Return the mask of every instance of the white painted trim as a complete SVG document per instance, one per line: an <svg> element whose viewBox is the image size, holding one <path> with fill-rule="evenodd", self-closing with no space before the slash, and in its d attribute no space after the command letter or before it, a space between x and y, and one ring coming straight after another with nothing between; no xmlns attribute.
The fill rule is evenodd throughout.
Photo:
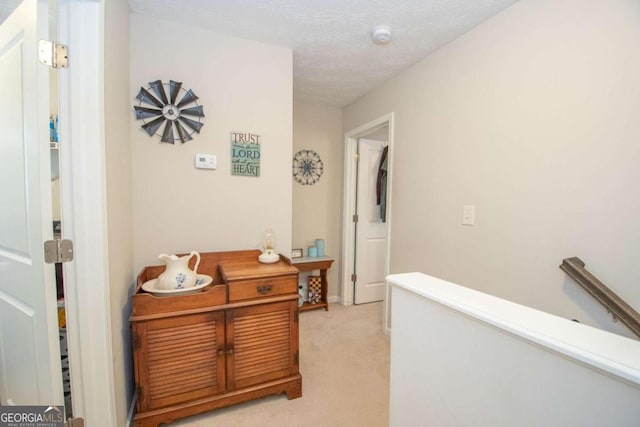
<svg viewBox="0 0 640 427"><path fill-rule="evenodd" d="M65 295L67 310L69 355L71 367L71 381L74 416L84 418L86 425L108 427L117 425L116 414L111 333L106 216L106 180L104 146L104 58L104 4L97 0L59 0L59 41L69 46L69 69L59 71L60 160L62 225L64 237L74 241L74 261L64 265Z"/></svg>
<svg viewBox="0 0 640 427"><path fill-rule="evenodd" d="M357 139L373 132L388 125L388 153L387 204L388 209L387 216L388 227L387 246L387 256L385 268L385 274L389 273L391 240L392 210L393 145L394 137L394 113L391 112L345 133L344 181L342 255L342 290L341 299L343 305L353 305L353 288L351 279L352 269L354 262L353 250L355 230L352 220L352 216L355 209L355 194L356 164L354 160L357 149ZM386 299L384 308L385 318L384 322L386 327L386 314L388 309Z"/></svg>
<svg viewBox="0 0 640 427"><path fill-rule="evenodd" d="M129 426L133 426L133 420L135 413L135 407L136 409L138 395L137 394L137 390L135 390L132 398L131 401L129 409L127 413L127 418L124 423L123 425L129 427Z"/></svg>
<svg viewBox="0 0 640 427"><path fill-rule="evenodd" d="M354 259L353 255L354 245L354 228L352 218L354 211L355 203L355 193L354 184L356 175L355 173L356 169L354 159L356 154L357 140L345 135L344 176L343 222L342 251L342 288L341 297L343 305L353 305L353 294L351 276L353 272Z"/></svg>
<svg viewBox="0 0 640 427"><path fill-rule="evenodd" d="M337 296L329 296L327 299L327 301L329 304L334 303L341 302L340 298Z"/></svg>
<svg viewBox="0 0 640 427"><path fill-rule="evenodd" d="M638 387L640 383L640 342L566 319L503 299L441 279L418 272L387 275L387 280L390 285L420 296L450 309L466 317L490 325L496 329L561 355L591 369L597 370Z"/></svg>
<svg viewBox="0 0 640 427"><path fill-rule="evenodd" d="M390 284L387 277L385 281L385 298L383 306L383 311L382 328L384 335L391 335L391 312L392 304L391 297L392 293Z"/></svg>
<svg viewBox="0 0 640 427"><path fill-rule="evenodd" d="M413 425L417 419L424 426L450 424L479 427L510 426L599 426L604 425L637 426L640 415L640 342L521 305L420 273L391 274L387 279L392 287L394 324L390 341L389 426Z"/></svg>

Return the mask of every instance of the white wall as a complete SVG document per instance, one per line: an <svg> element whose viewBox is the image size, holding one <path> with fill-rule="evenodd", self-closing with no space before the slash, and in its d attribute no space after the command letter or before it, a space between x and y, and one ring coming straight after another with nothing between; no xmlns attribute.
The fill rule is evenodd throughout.
<svg viewBox="0 0 640 427"><path fill-rule="evenodd" d="M342 171L344 146L342 128L342 110L334 107L295 102L293 112L293 153L303 149L312 149L320 155L324 168L324 173L316 185L301 185L293 180L293 224L292 247L303 248L306 256L308 246L315 245L315 238L325 238L325 253L336 259L328 273L328 295L331 301L336 301L340 295L341 243L341 211L340 200L342 200Z"/></svg>
<svg viewBox="0 0 640 427"><path fill-rule="evenodd" d="M130 119L129 112L131 101L129 95L129 9L127 0L110 0L104 2L105 18L105 56L104 83L105 89L104 100L107 194L108 245L112 332L115 398L118 422L125 422L133 394L133 379L130 328L128 318L130 311L130 296L135 278L133 264L131 171L131 148L129 126Z"/></svg>
<svg viewBox="0 0 640 427"><path fill-rule="evenodd" d="M292 50L214 33L180 24L131 14L131 60L130 93L131 138L133 168L134 264L137 271L145 265L158 264L157 256L161 253L180 253L192 251L214 251L257 248L261 246L264 228L274 228L279 252L289 254L291 246L292 196L291 179L292 125ZM202 132L184 145L161 144L158 137L149 138L135 121L132 107L139 88L157 79L180 81L197 94L206 115ZM257 178L230 175L230 131L248 131L261 136L261 176ZM217 155L218 169L214 171L194 169L195 153L209 153Z"/></svg>
<svg viewBox="0 0 640 427"><path fill-rule="evenodd" d="M543 426L637 426L640 413L640 342L580 324L418 273L389 275L393 298L392 306L393 326L391 334L390 399L390 427L417 425L446 427Z"/></svg>
<svg viewBox="0 0 640 427"><path fill-rule="evenodd" d="M598 277L640 310L640 270L636 267L640 246L638 222L640 215L640 172L637 161L640 157L640 86L637 78L640 73L640 3L634 0L522 0L344 109L343 129L352 129L390 111L395 111L394 194L392 236L391 272L420 271L547 311L630 335L625 329L611 322L606 313L557 268L563 258L578 255ZM476 205L476 226L461 226L462 205Z"/></svg>

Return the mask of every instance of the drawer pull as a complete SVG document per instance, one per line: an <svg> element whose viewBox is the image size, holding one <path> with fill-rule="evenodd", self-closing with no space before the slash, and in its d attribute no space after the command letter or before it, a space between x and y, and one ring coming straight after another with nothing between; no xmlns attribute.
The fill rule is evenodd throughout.
<svg viewBox="0 0 640 427"><path fill-rule="evenodd" d="M261 295L265 295L272 291L272 287L273 289L272 285L265 285L263 286L257 286L257 290Z"/></svg>

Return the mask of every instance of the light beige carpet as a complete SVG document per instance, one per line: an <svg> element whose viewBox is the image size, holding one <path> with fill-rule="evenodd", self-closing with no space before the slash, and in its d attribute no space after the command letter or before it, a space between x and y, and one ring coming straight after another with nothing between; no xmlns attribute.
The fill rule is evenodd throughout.
<svg viewBox="0 0 640 427"><path fill-rule="evenodd" d="M345 307L338 304L332 304L329 311L317 310L300 313L300 367L303 378L303 391L301 399L288 400L285 395L267 397L176 421L170 426L271 427L293 427L312 426L341 427L367 427L388 426L389 370L389 337L382 334L382 303Z"/></svg>

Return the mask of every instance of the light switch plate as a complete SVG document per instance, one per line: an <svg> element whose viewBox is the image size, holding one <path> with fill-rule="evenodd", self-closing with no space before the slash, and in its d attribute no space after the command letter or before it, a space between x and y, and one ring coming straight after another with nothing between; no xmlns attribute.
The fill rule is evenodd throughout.
<svg viewBox="0 0 640 427"><path fill-rule="evenodd" d="M475 225L475 206L473 205L464 205L463 208L463 213L462 224L465 225Z"/></svg>
<svg viewBox="0 0 640 427"><path fill-rule="evenodd" d="M217 159L216 155L210 154L195 154L195 167L199 169L210 169L215 170L217 167Z"/></svg>

